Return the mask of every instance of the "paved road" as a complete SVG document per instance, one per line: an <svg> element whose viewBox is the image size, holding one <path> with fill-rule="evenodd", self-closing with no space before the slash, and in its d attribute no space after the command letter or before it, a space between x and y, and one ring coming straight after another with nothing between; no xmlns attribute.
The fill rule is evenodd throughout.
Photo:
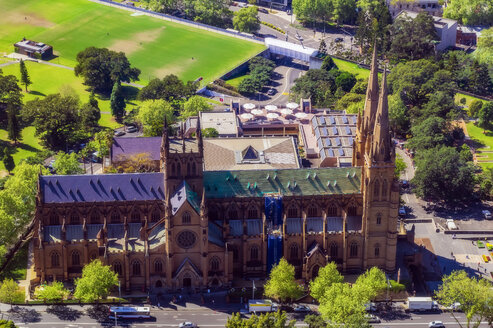
<svg viewBox="0 0 493 328"><path fill-rule="evenodd" d="M114 326L114 321L109 321L105 319L106 313L98 313L90 310L82 311L79 307L75 306L61 310L45 312L33 307L22 311L17 315L11 317L19 327L35 327L46 328L56 327L87 328L107 326ZM215 311L211 309L205 308L190 310L172 311L174 310L159 310L154 307L151 313L154 318L148 321L126 321L118 322L118 325L123 325L129 327L178 327L178 324L184 321L191 321L196 323L201 327L224 327L227 320L231 315L230 312ZM399 319L390 321L384 321L379 324L372 324L376 327L404 327L415 328L427 327L430 321L439 320L444 322L447 327L459 327L450 313L437 313L435 314L403 314ZM302 316L297 318L297 327L305 327ZM463 314L457 314L458 318L461 322L465 319ZM487 327L486 322L479 327ZM101 319L98 321L98 314Z"/></svg>

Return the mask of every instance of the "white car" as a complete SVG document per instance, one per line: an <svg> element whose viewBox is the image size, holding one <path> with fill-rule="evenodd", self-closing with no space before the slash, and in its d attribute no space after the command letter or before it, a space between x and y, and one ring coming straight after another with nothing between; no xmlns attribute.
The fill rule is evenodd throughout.
<svg viewBox="0 0 493 328"><path fill-rule="evenodd" d="M240 3L237 5L241 8L245 8L248 7L248 4L244 3Z"/></svg>
<svg viewBox="0 0 493 328"><path fill-rule="evenodd" d="M445 326L442 321L433 321L428 324L428 327L431 328L445 328Z"/></svg>
<svg viewBox="0 0 493 328"><path fill-rule="evenodd" d="M399 216L406 216L406 211L405 207L400 207L399 210Z"/></svg>
<svg viewBox="0 0 493 328"><path fill-rule="evenodd" d="M488 210L483 210L482 212L483 216L486 220L490 220L492 219L492 215L490 211Z"/></svg>
<svg viewBox="0 0 493 328"><path fill-rule="evenodd" d="M365 317L367 319L368 323L380 323L381 321L382 320L378 317L372 314L366 314Z"/></svg>
<svg viewBox="0 0 493 328"><path fill-rule="evenodd" d="M179 328L198 328L198 327L195 323L189 322L184 322L179 324Z"/></svg>

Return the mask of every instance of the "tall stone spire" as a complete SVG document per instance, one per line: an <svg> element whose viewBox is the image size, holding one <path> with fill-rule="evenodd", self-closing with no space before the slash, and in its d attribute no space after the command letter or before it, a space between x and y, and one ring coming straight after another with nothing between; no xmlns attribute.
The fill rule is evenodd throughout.
<svg viewBox="0 0 493 328"><path fill-rule="evenodd" d="M203 152L203 139L201 130L200 117L200 113L199 111L197 118L196 133L196 137L198 145L199 152L202 156Z"/></svg>
<svg viewBox="0 0 493 328"><path fill-rule="evenodd" d="M372 160L378 162L388 162L392 160L392 142L390 132L389 124L388 101L388 95L386 79L386 69L385 67L382 82L382 88L379 99L375 123L373 131L372 150Z"/></svg>
<svg viewBox="0 0 493 328"><path fill-rule="evenodd" d="M365 105L364 109L363 130L363 135L366 135L371 132L373 128L375 123L375 119L378 105L379 89L378 84L378 71L377 50L377 46L375 42L372 58L371 69L368 84L366 95Z"/></svg>

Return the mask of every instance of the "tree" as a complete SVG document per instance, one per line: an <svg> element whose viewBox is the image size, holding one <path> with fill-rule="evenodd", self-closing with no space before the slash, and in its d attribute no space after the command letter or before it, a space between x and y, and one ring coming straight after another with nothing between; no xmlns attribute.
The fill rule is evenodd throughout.
<svg viewBox="0 0 493 328"><path fill-rule="evenodd" d="M337 88L335 81L336 75L340 72L337 70L332 70L328 73L326 70L314 69L310 69L301 77L296 79L294 85L291 90L294 99L297 101L301 98L311 98L313 105L320 106L330 103L330 99Z"/></svg>
<svg viewBox="0 0 493 328"><path fill-rule="evenodd" d="M157 100L155 101L149 100L142 102L142 103L136 118L140 123L143 127L145 136L162 136L165 117L168 123L174 122L175 119L174 114L174 109L169 103L164 100Z"/></svg>
<svg viewBox="0 0 493 328"><path fill-rule="evenodd" d="M451 147L438 146L435 148L419 151L416 157L416 171L412 183L415 187L414 190L418 196L431 201L443 201L451 203L456 202L461 202L469 200L473 194L475 183L473 166L461 159L456 149Z"/></svg>
<svg viewBox="0 0 493 328"><path fill-rule="evenodd" d="M315 300L320 300L324 294L325 290L335 283L339 283L343 282L344 278L337 269L337 264L334 262L329 262L326 266L320 269L317 277L309 283L310 294Z"/></svg>
<svg viewBox="0 0 493 328"><path fill-rule="evenodd" d="M115 161L119 162L118 164L109 169L109 171L113 171L121 173L134 173L139 172L137 173L155 172L160 166L156 167L155 161L152 160L149 153L137 153L139 154L134 154L130 156L126 156L122 160L118 159Z"/></svg>
<svg viewBox="0 0 493 328"><path fill-rule="evenodd" d="M231 20L233 13L229 9L228 5L230 1L224 0L184 0L185 14L189 17L191 17L194 21L213 26L222 27L231 26Z"/></svg>
<svg viewBox="0 0 493 328"><path fill-rule="evenodd" d="M303 294L303 288L299 285L297 283L295 279L295 267L289 264L283 257L278 264L273 266L269 275L269 279L264 286L264 293L267 297L271 297L277 299L282 303L295 299L299 297Z"/></svg>
<svg viewBox="0 0 493 328"><path fill-rule="evenodd" d="M288 323L288 319L286 313L278 311L273 313L266 313L258 315L253 314L250 318L246 319L242 318L239 313L233 314L227 321L225 327L228 328L291 328L295 327L296 320L290 320Z"/></svg>
<svg viewBox="0 0 493 328"><path fill-rule="evenodd" d="M332 327L369 327L365 318L365 305L366 300L361 297L348 283L334 283L328 288L326 290L320 301L319 311L324 319L329 322L330 322Z"/></svg>
<svg viewBox="0 0 493 328"><path fill-rule="evenodd" d="M367 53L372 53L375 42L378 50L387 51L389 44L389 29L392 19L387 5L385 0L360 0L357 2L359 9L357 22L358 27L356 31L355 39L355 43L360 46L363 51Z"/></svg>
<svg viewBox="0 0 493 328"><path fill-rule="evenodd" d="M305 316L304 321L308 326L308 328L326 328L327 326L327 324L321 316L317 314L309 314Z"/></svg>
<svg viewBox="0 0 493 328"><path fill-rule="evenodd" d="M53 167L57 174L62 175L67 175L80 174L85 173L84 171L80 166L78 155L74 152L70 154L65 153L61 151L55 156L55 161Z"/></svg>
<svg viewBox="0 0 493 328"><path fill-rule="evenodd" d="M335 68L336 70L337 68L337 67L332 58L333 57L326 55L328 56L325 56L322 63L321 68L323 70L329 71Z"/></svg>
<svg viewBox="0 0 493 328"><path fill-rule="evenodd" d="M420 111L416 110L412 112L417 116L419 115L419 120L423 120L425 118L435 116L445 119L456 119L461 113L459 109L455 103L454 97L446 92L437 90L436 92L430 94L428 101L423 107Z"/></svg>
<svg viewBox="0 0 493 328"><path fill-rule="evenodd" d="M305 24L311 22L321 22L332 19L331 15L333 11L333 7L332 0L322 0L318 1L308 0L293 0L292 3L293 12L296 16L297 20Z"/></svg>
<svg viewBox="0 0 493 328"><path fill-rule="evenodd" d="M196 116L201 112L206 112L212 110L212 106L204 97L198 96L191 96L183 105L183 109L180 116L180 119L183 120L191 116Z"/></svg>
<svg viewBox="0 0 493 328"><path fill-rule="evenodd" d="M24 303L24 292L21 291L17 283L12 279L4 279L0 286L0 302L10 304L12 310L12 303Z"/></svg>
<svg viewBox="0 0 493 328"><path fill-rule="evenodd" d="M351 92L352 93L347 93L339 99L337 100L336 107L335 105L336 110L345 110L347 114L348 113L357 113L363 109L364 108L365 96L360 94L353 93Z"/></svg>
<svg viewBox="0 0 493 328"><path fill-rule="evenodd" d="M324 39L322 39L320 43L318 51L319 51L319 53L327 55L327 47L326 43ZM333 59L330 57L329 57L329 58ZM324 59L325 61L325 58Z"/></svg>
<svg viewBox="0 0 493 328"><path fill-rule="evenodd" d="M4 150L4 154L2 160L6 170L10 173L15 167L15 163L10 150L7 146Z"/></svg>
<svg viewBox="0 0 493 328"><path fill-rule="evenodd" d="M455 19L456 20L464 25L481 25L486 24L490 25L493 21L493 4L491 0L449 0L446 7L444 9L443 16L447 18Z"/></svg>
<svg viewBox="0 0 493 328"><path fill-rule="evenodd" d="M365 304L366 303L374 299L378 295L384 291L387 287L387 279L383 271L377 267L373 267L364 273L360 275L357 279L355 283L352 287L355 292L359 298L365 300Z"/></svg>
<svg viewBox="0 0 493 328"><path fill-rule="evenodd" d="M395 93L397 94L392 95L388 98L389 108L389 116L391 128L394 134L405 136L408 132L411 124L409 115L408 114L408 109L402 100L399 93Z"/></svg>
<svg viewBox="0 0 493 328"><path fill-rule="evenodd" d="M471 91L477 94L482 95L489 95L493 89L490 77L488 71L488 66L485 64L483 64L476 60L474 60L471 69L471 74L469 80L470 85L469 87Z"/></svg>
<svg viewBox="0 0 493 328"><path fill-rule="evenodd" d="M243 8L238 11L234 13L233 22L233 28L241 32L252 33L257 32L260 28L260 21L258 17L258 8L255 6L251 6L249 7Z"/></svg>
<svg viewBox="0 0 493 328"><path fill-rule="evenodd" d="M187 99L193 95L196 91L198 86L198 82L189 81L185 84L175 75L171 74L166 76L162 79L154 79L150 81L148 85L143 88L139 91L138 98L140 100L153 100L162 99L168 101Z"/></svg>
<svg viewBox="0 0 493 328"><path fill-rule="evenodd" d="M340 71L340 73L336 78L335 80L336 86L346 92L350 92L353 87L356 83L356 79L354 75L348 72L344 71Z"/></svg>
<svg viewBox="0 0 493 328"><path fill-rule="evenodd" d="M74 70L76 76L83 76L85 84L93 88L97 91L104 92L109 92L116 82L129 82L138 80L140 73L139 69L131 67L130 63L123 52L117 52L104 48L89 47L78 53L76 57L77 63Z"/></svg>
<svg viewBox="0 0 493 328"><path fill-rule="evenodd" d="M56 281L51 284L36 288L34 295L35 298L49 303L57 303L67 298L70 293L64 286L63 282Z"/></svg>
<svg viewBox="0 0 493 328"><path fill-rule="evenodd" d="M452 140L449 133L448 134L449 128L448 123L444 119L437 117L433 116L428 118L420 124L415 126L411 129L413 136L409 141L408 144L409 149L416 150L418 151L433 148L437 146L447 145L451 145Z"/></svg>
<svg viewBox="0 0 493 328"><path fill-rule="evenodd" d="M8 124L7 128L8 132L8 139L14 142L16 145L18 141L22 139L22 132L19 121L18 117L17 108L15 107L10 107L7 111L8 120Z"/></svg>
<svg viewBox="0 0 493 328"><path fill-rule="evenodd" d="M481 100L475 99L470 104L468 108L468 115L473 118L477 118L479 114L480 109L481 109L483 104Z"/></svg>
<svg viewBox="0 0 493 328"><path fill-rule="evenodd" d="M219 135L218 131L214 128L207 128L202 130L202 136L205 138L217 138Z"/></svg>
<svg viewBox="0 0 493 328"><path fill-rule="evenodd" d="M478 40L477 49L474 54L480 63L489 65L490 67L493 66L493 60L491 55L493 52L493 27L491 27L482 31L480 36ZM492 3L492 23L493 21L493 1Z"/></svg>
<svg viewBox="0 0 493 328"><path fill-rule="evenodd" d="M124 95L119 81L116 81L113 86L112 92L111 94L110 103L111 111L112 115L118 119L120 119L123 117L126 105Z"/></svg>
<svg viewBox="0 0 493 328"><path fill-rule="evenodd" d="M404 59L415 60L433 56L435 52L435 47L434 42L440 41L435 29L432 16L420 11L420 13L413 19L405 15L396 19L391 29L392 40L390 53L396 62Z"/></svg>
<svg viewBox="0 0 493 328"><path fill-rule="evenodd" d="M105 164L105 157L109 156L110 151L113 141L113 131L108 129L104 130L101 130L94 135L94 139L90 143L90 149L95 149L98 153L98 157L102 158L102 167L104 170Z"/></svg>
<svg viewBox="0 0 493 328"><path fill-rule="evenodd" d="M21 114L24 121L30 122L32 121L35 128L35 135L38 136L46 147L54 150L59 149L66 149L67 145L76 142L79 136L78 134L80 121L78 116L79 108L78 99L71 97L63 97L58 94L51 94L42 99L36 99L27 103L22 109Z"/></svg>
<svg viewBox="0 0 493 328"><path fill-rule="evenodd" d="M29 75L24 61L21 58L20 62L20 66L21 84L25 86L25 91L28 92L27 87L32 84L32 82Z"/></svg>
<svg viewBox="0 0 493 328"><path fill-rule="evenodd" d="M478 327L483 320L489 318L491 321L491 308L493 296L493 291L489 282L485 279L478 279L473 277L469 277L465 271L454 271L449 275L444 276L442 280L443 282L435 294L439 302L445 306L449 307L456 303L460 303L460 310L465 313L466 327ZM460 321L464 320L456 316L455 310L451 310L451 314L459 325L463 327Z"/></svg>
<svg viewBox="0 0 493 328"><path fill-rule="evenodd" d="M488 129L491 127L491 123L493 120L493 102L491 101L486 101L488 102L484 102L479 112L478 117L477 125L480 127L484 130Z"/></svg>
<svg viewBox="0 0 493 328"><path fill-rule="evenodd" d="M100 125L98 123L101 117L101 113L98 104L97 100L93 98L90 98L89 102L85 104L80 107L79 114L81 122L82 127L89 130L96 128Z"/></svg>
<svg viewBox="0 0 493 328"><path fill-rule="evenodd" d="M3 76L0 70L0 111L4 111L10 108L15 108L19 109L22 105L22 98L23 96L21 88L17 85L17 78L12 75Z"/></svg>
<svg viewBox="0 0 493 328"><path fill-rule="evenodd" d="M340 24L346 23L347 24L353 24L357 18L356 5L356 0L332 0L333 11L332 14L333 20Z"/></svg>
<svg viewBox="0 0 493 328"><path fill-rule="evenodd" d="M241 81L238 86L238 92L242 94L249 95L253 94L259 90L262 87L255 78L250 75L248 75L242 80Z"/></svg>
<svg viewBox="0 0 493 328"><path fill-rule="evenodd" d="M465 162L472 162L473 160L473 155L471 152L470 148L465 144L464 144L459 148L460 150L459 154L461 159Z"/></svg>
<svg viewBox="0 0 493 328"><path fill-rule="evenodd" d="M397 178L395 179L399 179L400 175L406 170L407 166L407 165L402 157L398 154L396 155L394 175Z"/></svg>
<svg viewBox="0 0 493 328"><path fill-rule="evenodd" d="M118 277L117 273L113 272L110 266L105 265L99 260L97 259L84 266L82 273L82 277L75 280L76 290L75 288L74 297L85 302L93 302L101 298L106 298L112 288L118 285Z"/></svg>

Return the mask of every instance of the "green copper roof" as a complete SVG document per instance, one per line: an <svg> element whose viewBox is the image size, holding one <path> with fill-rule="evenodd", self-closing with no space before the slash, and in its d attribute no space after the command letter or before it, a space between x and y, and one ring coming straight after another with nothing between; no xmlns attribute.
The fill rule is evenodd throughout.
<svg viewBox="0 0 493 328"><path fill-rule="evenodd" d="M204 172L204 186L207 198L252 197L261 197L267 194L279 193L286 196L293 195L345 194L349 194L360 193L361 173L361 167L350 167L346 168L328 168L306 169L264 170L222 171L208 171Z"/></svg>

